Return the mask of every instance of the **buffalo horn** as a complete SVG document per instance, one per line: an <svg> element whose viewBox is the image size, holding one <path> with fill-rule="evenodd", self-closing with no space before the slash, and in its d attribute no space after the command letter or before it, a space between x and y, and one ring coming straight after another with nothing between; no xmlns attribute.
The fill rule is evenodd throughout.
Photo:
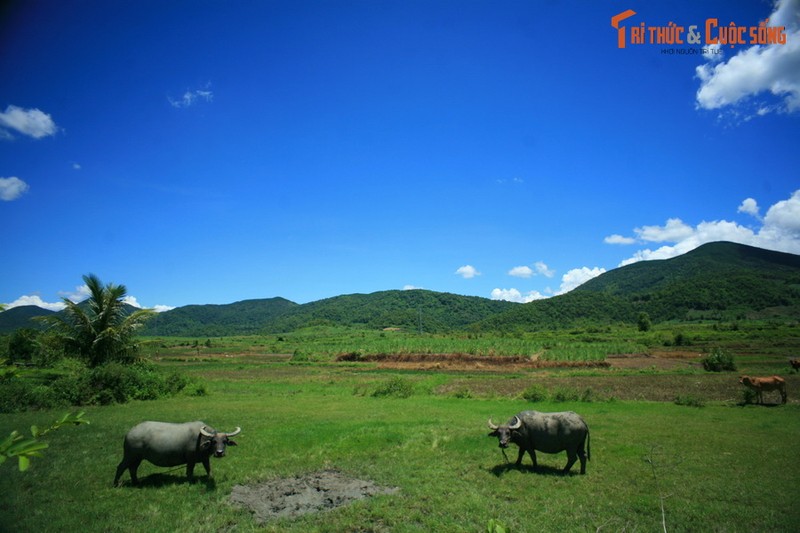
<svg viewBox="0 0 800 533"><path fill-rule="evenodd" d="M204 426L200 428L200 433L204 436L209 437L213 437L215 433L211 433L208 431L206 426Z"/></svg>
<svg viewBox="0 0 800 533"><path fill-rule="evenodd" d="M522 421L516 416L515 415L514 420L516 421L509 425L509 429L518 429L522 426Z"/></svg>
<svg viewBox="0 0 800 533"><path fill-rule="evenodd" d="M498 426L492 423L491 417L488 421L488 427L493 430L497 430L498 428Z"/></svg>
<svg viewBox="0 0 800 533"><path fill-rule="evenodd" d="M225 434L229 437L235 436L239 434L241 432L241 428L240 427L236 427L236 428L233 432Z"/></svg>

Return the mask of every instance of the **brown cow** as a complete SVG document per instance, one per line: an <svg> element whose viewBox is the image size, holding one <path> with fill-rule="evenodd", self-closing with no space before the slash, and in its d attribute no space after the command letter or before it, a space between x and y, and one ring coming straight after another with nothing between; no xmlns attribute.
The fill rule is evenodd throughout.
<svg viewBox="0 0 800 533"><path fill-rule="evenodd" d="M741 376L739 382L757 392L758 403L763 404L763 391L771 391L778 390L781 395L783 404L787 402L787 397L784 379L778 376L764 377L757 377Z"/></svg>
<svg viewBox="0 0 800 533"><path fill-rule="evenodd" d="M800 358L793 358L789 360L789 362L792 368L796 371L800 370Z"/></svg>

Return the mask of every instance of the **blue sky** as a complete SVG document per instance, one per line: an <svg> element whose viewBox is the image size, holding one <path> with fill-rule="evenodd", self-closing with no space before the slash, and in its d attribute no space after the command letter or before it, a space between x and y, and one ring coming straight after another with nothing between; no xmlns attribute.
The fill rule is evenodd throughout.
<svg viewBox="0 0 800 533"><path fill-rule="evenodd" d="M343 294L414 288L523 301L559 294L600 273L634 261L672 257L711 240L729 240L800 254L800 0L735 2L539 1L69 1L4 3L0 21L0 303L58 308L61 297L80 298L84 273L127 286L135 305L160 308L280 296L302 303ZM770 17L770 25L784 25L785 43L733 45L630 43L630 26L697 25L702 34L708 18L749 28ZM637 13L619 23L629 41L621 48L610 18L629 9Z"/></svg>

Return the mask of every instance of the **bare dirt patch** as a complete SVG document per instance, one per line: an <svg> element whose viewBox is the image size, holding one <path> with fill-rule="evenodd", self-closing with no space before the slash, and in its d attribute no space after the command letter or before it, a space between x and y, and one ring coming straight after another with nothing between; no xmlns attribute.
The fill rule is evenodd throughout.
<svg viewBox="0 0 800 533"><path fill-rule="evenodd" d="M301 476L279 479L248 485L237 485L233 487L230 500L235 505L239 505L253 512L256 521L262 524L274 519L299 516L305 514L329 510L346 505L354 501L382 494L395 494L399 489L395 487L381 487L370 481L352 478L336 470L324 470Z"/></svg>
<svg viewBox="0 0 800 533"><path fill-rule="evenodd" d="M627 354L611 355L607 356L607 361L611 368L624 369L632 369L636 370L643 369L670 370L683 369L702 366L701 359L703 355L696 351L654 351L648 354Z"/></svg>
<svg viewBox="0 0 800 533"><path fill-rule="evenodd" d="M378 368L389 369L445 371L511 371L556 368L606 368L611 365L605 361L550 361L540 359L536 356L529 357L523 356L486 356L457 353L437 354L412 354L344 354L337 357L336 362L371 362L378 363Z"/></svg>

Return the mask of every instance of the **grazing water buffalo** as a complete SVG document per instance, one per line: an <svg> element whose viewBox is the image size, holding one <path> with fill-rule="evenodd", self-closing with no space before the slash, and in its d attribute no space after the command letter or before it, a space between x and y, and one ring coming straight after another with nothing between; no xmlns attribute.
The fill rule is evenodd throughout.
<svg viewBox="0 0 800 533"><path fill-rule="evenodd" d="M180 424L148 421L134 426L126 435L124 441L124 456L117 468L114 484L117 485L125 469L129 469L133 485L138 483L137 470L143 459L162 467L170 467L186 464L187 477L192 481L194 466L201 461L210 479L211 475L210 458L212 454L217 458L225 455L226 445L236 446L236 442L230 439L242 430L238 427L231 433L218 432L201 421L189 422Z"/></svg>
<svg viewBox="0 0 800 533"><path fill-rule="evenodd" d="M753 390L756 391L758 403L763 403L763 392L768 391L766 392L777 390L780 392L782 399L782 403L785 404L787 400L787 397L784 379L778 376L764 377L757 377L741 376L739 382L744 385Z"/></svg>
<svg viewBox="0 0 800 533"><path fill-rule="evenodd" d="M790 358L789 362L793 370L796 371L800 370L800 358Z"/></svg>
<svg viewBox="0 0 800 533"><path fill-rule="evenodd" d="M567 452L568 461L563 471L565 475L580 457L581 466L580 474L585 474L586 461L590 456L590 439L588 426L580 416L573 412L544 413L535 411L524 411L516 415L505 425L496 426L489 418L490 437L495 436L499 438L499 446L505 450L511 441L519 447L519 453L516 463L519 467L526 451L530 454L535 469L537 466L535 450L547 453Z"/></svg>

